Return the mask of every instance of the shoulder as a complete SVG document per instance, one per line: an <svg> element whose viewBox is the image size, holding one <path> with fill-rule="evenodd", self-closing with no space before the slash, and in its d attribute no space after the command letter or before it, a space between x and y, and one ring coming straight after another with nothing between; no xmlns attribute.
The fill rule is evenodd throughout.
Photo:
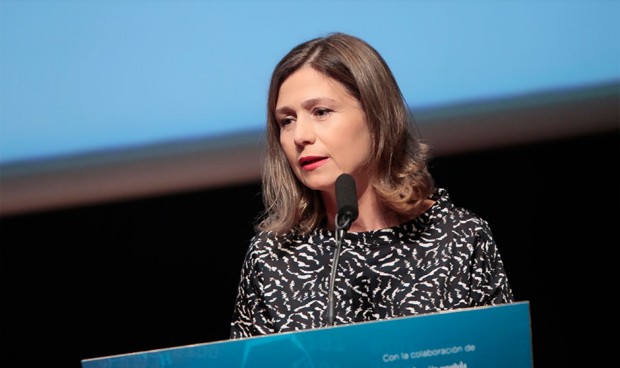
<svg viewBox="0 0 620 368"><path fill-rule="evenodd" d="M252 237L247 248L244 261L244 268L248 273L259 265L264 263L271 258L276 252L279 246L279 241L277 236L271 232L259 231Z"/></svg>
<svg viewBox="0 0 620 368"><path fill-rule="evenodd" d="M301 241L298 237L287 234L280 234L270 231L259 231L251 238L248 250L248 254L256 258L267 256L274 257L291 246L291 244L297 243Z"/></svg>
<svg viewBox="0 0 620 368"><path fill-rule="evenodd" d="M283 236L278 236L277 234L270 231L258 231L252 238L249 245L248 252L252 254L259 253L269 253L280 247L283 240Z"/></svg>
<svg viewBox="0 0 620 368"><path fill-rule="evenodd" d="M312 235L303 235L277 234L273 232L259 231L251 239L245 258L244 268L253 270L252 272L261 274L274 272L278 273L286 269L293 267L297 267L300 258L308 259L317 257L327 251L328 247L324 247L322 242L312 241Z"/></svg>
<svg viewBox="0 0 620 368"><path fill-rule="evenodd" d="M438 188L433 196L436 203L430 215L435 218L437 224L441 224L442 227L447 227L454 230L463 230L479 232L488 232L490 231L488 222L483 218L473 211L464 207L458 206L454 203L446 190L442 188Z"/></svg>

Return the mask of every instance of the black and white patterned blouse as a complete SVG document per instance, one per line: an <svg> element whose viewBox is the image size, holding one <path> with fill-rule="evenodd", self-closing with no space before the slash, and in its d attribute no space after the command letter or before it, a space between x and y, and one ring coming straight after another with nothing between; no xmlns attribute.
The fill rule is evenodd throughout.
<svg viewBox="0 0 620 368"><path fill-rule="evenodd" d="M504 266L487 222L468 210L454 206L446 190L439 188L431 197L437 202L422 215L399 226L372 231L344 234L335 287L335 325L413 315L452 309L514 302L514 297L506 276ZM319 229L308 235L289 239L276 236L270 232L259 232L252 239L244 262L231 327L231 339L279 332L326 327L330 270L336 245L333 231Z"/></svg>

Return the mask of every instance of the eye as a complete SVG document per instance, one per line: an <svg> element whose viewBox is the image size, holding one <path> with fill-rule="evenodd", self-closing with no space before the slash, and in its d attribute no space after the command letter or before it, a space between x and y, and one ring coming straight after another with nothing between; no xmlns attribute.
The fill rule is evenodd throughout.
<svg viewBox="0 0 620 368"><path fill-rule="evenodd" d="M278 119L278 122L281 128L283 128L285 127L294 121L294 117L289 115L283 117Z"/></svg>
<svg viewBox="0 0 620 368"><path fill-rule="evenodd" d="M324 118L330 115L333 110L331 110L327 108L315 108L313 111L313 115L319 118Z"/></svg>

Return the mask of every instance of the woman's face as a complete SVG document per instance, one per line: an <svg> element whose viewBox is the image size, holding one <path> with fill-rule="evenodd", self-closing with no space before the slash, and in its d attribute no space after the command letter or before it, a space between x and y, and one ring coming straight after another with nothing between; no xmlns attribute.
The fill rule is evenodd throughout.
<svg viewBox="0 0 620 368"><path fill-rule="evenodd" d="M337 177L344 172L357 176L370 157L371 145L371 138L365 115L359 102L351 96L342 84L318 72L306 65L294 73L283 82L279 90L275 116L280 126L280 143L293 170L298 178L308 187L315 190L332 191Z"/></svg>

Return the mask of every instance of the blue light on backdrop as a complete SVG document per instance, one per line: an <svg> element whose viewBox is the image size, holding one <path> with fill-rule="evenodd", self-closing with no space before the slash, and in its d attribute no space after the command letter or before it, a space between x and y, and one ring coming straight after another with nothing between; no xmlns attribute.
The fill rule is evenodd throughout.
<svg viewBox="0 0 620 368"><path fill-rule="evenodd" d="M0 1L0 164L96 151L116 149L262 129L267 85L271 70L279 58L296 43L333 31L351 32L367 40L382 53L395 72L405 96L413 109L471 100L479 100L543 90L553 90L620 80L620 1L216 1Z"/></svg>

